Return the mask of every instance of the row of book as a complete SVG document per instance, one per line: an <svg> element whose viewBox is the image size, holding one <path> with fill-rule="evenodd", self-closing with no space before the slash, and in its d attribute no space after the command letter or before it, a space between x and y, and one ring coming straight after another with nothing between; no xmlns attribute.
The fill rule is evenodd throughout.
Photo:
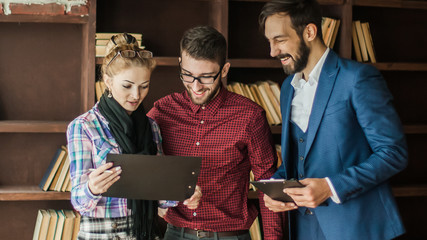
<svg viewBox="0 0 427 240"><path fill-rule="evenodd" d="M322 30L322 34L324 42L326 45L328 47L332 49L335 43L335 42L340 24L340 20L327 17L322 17L322 24L321 26Z"/></svg>
<svg viewBox="0 0 427 240"><path fill-rule="evenodd" d="M38 212L33 235L33 240L76 240L80 227L80 222L81 216L78 212L71 210L59 210L49 209L45 210L43 209L39 209Z"/></svg>
<svg viewBox="0 0 427 240"><path fill-rule="evenodd" d="M233 82L227 85L227 89L232 92L239 94L248 98L260 105L266 112L267 121L271 125L278 125L282 123L282 119L280 109L280 88L277 82L269 81L260 81L253 84L246 84L238 82Z"/></svg>
<svg viewBox="0 0 427 240"><path fill-rule="evenodd" d="M376 63L376 59L375 54L370 28L368 22L360 22L358 19L357 21L353 21L352 26L352 39L356 60L360 62L369 62Z"/></svg>
<svg viewBox="0 0 427 240"><path fill-rule="evenodd" d="M104 57L106 54L106 47L108 43L114 35L121 34L119 33L96 33L95 36L95 43L96 53L96 57ZM140 33L127 33L129 34L136 38L139 47L140 46L143 50L144 46L142 46L142 34Z"/></svg>
<svg viewBox="0 0 427 240"><path fill-rule="evenodd" d="M68 157L67 149L65 146L61 146L55 153L39 185L40 188L44 191L50 191L67 192L71 191L71 184L69 167L70 165L70 161Z"/></svg>

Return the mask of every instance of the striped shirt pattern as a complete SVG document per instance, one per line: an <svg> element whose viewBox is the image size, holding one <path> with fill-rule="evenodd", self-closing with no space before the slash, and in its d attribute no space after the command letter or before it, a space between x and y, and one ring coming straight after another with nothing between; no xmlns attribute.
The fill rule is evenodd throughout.
<svg viewBox="0 0 427 240"><path fill-rule="evenodd" d="M86 216L98 218L112 218L123 217L129 215L127 207L127 199L122 198L102 197L102 195L96 195L92 194L88 187L89 168L97 168L106 162L106 157L108 153L119 154L121 150L111 133L109 129L107 120L100 114L97 103L92 109L73 120L69 125L67 130L68 152L70 163L70 174L72 183L71 198L71 202L73 206L82 216ZM161 137L159 127L153 120L149 118L152 129L154 142L157 144L158 155L162 155Z"/></svg>

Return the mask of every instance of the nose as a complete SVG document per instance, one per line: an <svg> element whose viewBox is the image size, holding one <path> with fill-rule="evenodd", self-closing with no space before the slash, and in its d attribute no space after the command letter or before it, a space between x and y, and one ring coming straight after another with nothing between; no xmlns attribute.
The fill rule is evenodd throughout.
<svg viewBox="0 0 427 240"><path fill-rule="evenodd" d="M270 42L270 53L271 57L275 57L279 55L280 51L277 47L277 46L274 42Z"/></svg>
<svg viewBox="0 0 427 240"><path fill-rule="evenodd" d="M193 90L193 91L197 92L203 88L203 84L202 84L197 80L195 80L192 84L192 86L191 86Z"/></svg>
<svg viewBox="0 0 427 240"><path fill-rule="evenodd" d="M140 91L138 87L135 88L134 87L131 93L132 98L136 100L138 100L140 96Z"/></svg>

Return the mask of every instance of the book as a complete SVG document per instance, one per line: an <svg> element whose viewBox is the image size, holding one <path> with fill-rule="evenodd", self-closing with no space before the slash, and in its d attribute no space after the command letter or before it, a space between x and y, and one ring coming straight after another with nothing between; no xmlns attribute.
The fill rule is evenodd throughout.
<svg viewBox="0 0 427 240"><path fill-rule="evenodd" d="M97 101L99 101L103 93L101 85L101 81L96 81L95 84L95 92Z"/></svg>
<svg viewBox="0 0 427 240"><path fill-rule="evenodd" d="M243 88L245 92L253 102L256 102L254 97L250 89L249 85L245 84L243 84Z"/></svg>
<svg viewBox="0 0 427 240"><path fill-rule="evenodd" d="M63 229L64 229L65 216L63 212L64 211L58 210L56 211L58 215L57 226L56 228L54 240L61 240L62 238Z"/></svg>
<svg viewBox="0 0 427 240"><path fill-rule="evenodd" d="M104 46L106 46L111 39L111 38L109 39L96 39L95 45ZM138 40L137 38L138 46L142 46L142 40Z"/></svg>
<svg viewBox="0 0 427 240"><path fill-rule="evenodd" d="M80 222L81 216L79 212L75 211L73 211L75 216L74 221L73 231L72 238L70 239L75 240L77 240L78 233L80 228Z"/></svg>
<svg viewBox="0 0 427 240"><path fill-rule="evenodd" d="M361 24L359 20L358 20L353 23L355 23L356 31L359 43L359 44L361 51L362 58L363 62L367 62L369 60L367 50L366 43L364 38L362 29Z"/></svg>
<svg viewBox="0 0 427 240"><path fill-rule="evenodd" d="M283 161L282 159L281 150L281 145L279 144L275 144L275 147L278 158L277 167L278 168L280 167Z"/></svg>
<svg viewBox="0 0 427 240"><path fill-rule="evenodd" d="M336 20L335 19L331 19L330 23L327 30L326 35L324 37L324 41L326 45L326 46L330 47L332 37L336 23Z"/></svg>
<svg viewBox="0 0 427 240"><path fill-rule="evenodd" d="M110 40L112 36L117 35L122 33L115 32L117 33L114 33L112 32L106 33L97 32L95 35L95 40L102 39ZM142 40L142 34L140 33L127 33L129 34L136 38L136 40Z"/></svg>
<svg viewBox="0 0 427 240"><path fill-rule="evenodd" d="M374 50L372 38L370 30L369 23L367 22L363 23L361 23L361 25L364 37L366 44L368 54L370 59L372 63L376 63L376 59Z"/></svg>
<svg viewBox="0 0 427 240"><path fill-rule="evenodd" d="M55 153L40 183L39 186L43 191L47 191L49 188L60 165L62 161L63 156L65 153L59 147Z"/></svg>
<svg viewBox="0 0 427 240"><path fill-rule="evenodd" d="M46 239L53 240L55 236L58 219L58 214L56 210L52 209L49 209L47 210L50 215L50 220L48 228L47 236Z"/></svg>
<svg viewBox="0 0 427 240"><path fill-rule="evenodd" d="M267 95L270 100L277 115L279 119L279 123L278 123L279 125L282 121L281 113L280 108L280 104L279 100L275 97L275 95L272 90L269 83L265 81L264 80L261 84L263 85L267 93Z"/></svg>
<svg viewBox="0 0 427 240"><path fill-rule="evenodd" d="M341 20L338 19L334 21L336 21L335 27L333 31L332 37L329 47L332 49L333 48L338 34L338 30L340 25Z"/></svg>
<svg viewBox="0 0 427 240"><path fill-rule="evenodd" d="M47 238L48 230L50 222L50 219L51 217L48 211L42 209L38 211L40 211L42 215L42 220L41 222L39 231L38 236L38 240L44 240ZM33 235L33 239L35 239L34 237Z"/></svg>
<svg viewBox="0 0 427 240"><path fill-rule="evenodd" d="M53 190L56 191L61 191L62 186L64 183L65 182L67 173L69 173L70 161L67 153L63 160L64 162L62 168L60 172L58 172L59 176L55 186Z"/></svg>
<svg viewBox="0 0 427 240"><path fill-rule="evenodd" d="M60 191L62 192L66 192L67 190L68 185L70 182L71 181L70 176L70 171L68 170L66 175L65 178L65 179Z"/></svg>
<svg viewBox="0 0 427 240"><path fill-rule="evenodd" d="M62 210L63 213L65 217L63 230L61 240L71 240L73 235L73 231L75 219L76 218L74 212L71 210Z"/></svg>
<svg viewBox="0 0 427 240"><path fill-rule="evenodd" d="M62 158L59 166L55 174L51 184L49 187L49 190L54 191L60 176L60 174L65 163L65 160L67 156L67 151L63 149L66 147L62 146L61 147L61 152L62 150L63 154L61 154Z"/></svg>
<svg viewBox="0 0 427 240"><path fill-rule="evenodd" d="M260 102L256 102L264 109L266 113L266 117L269 124L269 125L273 125L275 124L272 116L271 115L270 111L268 111L268 108L265 102L257 85L256 84L252 84L250 85L252 93L252 94L256 95L256 99Z"/></svg>
<svg viewBox="0 0 427 240"><path fill-rule="evenodd" d="M33 236L33 240L45 239L46 237L47 231L47 227L49 222L49 218L47 217L50 217L45 210L43 210L39 209L37 215Z"/></svg>
<svg viewBox="0 0 427 240"><path fill-rule="evenodd" d="M322 22L321 26L322 30L322 35L325 45L327 41L328 40L324 37L326 37L326 34L328 30L330 23L332 20L331 18L327 17L322 17Z"/></svg>
<svg viewBox="0 0 427 240"><path fill-rule="evenodd" d="M106 53L106 46L104 45L96 45L95 48L95 53L96 57L105 57Z"/></svg>
<svg viewBox="0 0 427 240"><path fill-rule="evenodd" d="M275 97L279 103L280 106L280 87L278 83L270 80L267 80L268 84L269 82L270 87L273 92Z"/></svg>
<svg viewBox="0 0 427 240"><path fill-rule="evenodd" d="M356 30L355 22L353 22L352 25L352 40L354 48L353 47L356 59L358 62L362 62L361 50L360 47Z"/></svg>
<svg viewBox="0 0 427 240"><path fill-rule="evenodd" d="M259 219L257 216L250 228L249 231L251 238L251 240L262 240L261 228L260 225Z"/></svg>
<svg viewBox="0 0 427 240"><path fill-rule="evenodd" d="M262 82L261 82L256 83L256 84L260 93L261 97L264 102L266 108L263 109L267 110L265 111L270 113L272 120L272 124L270 125L277 125L281 123L281 121L276 111L273 106L273 104L268 96L268 94Z"/></svg>

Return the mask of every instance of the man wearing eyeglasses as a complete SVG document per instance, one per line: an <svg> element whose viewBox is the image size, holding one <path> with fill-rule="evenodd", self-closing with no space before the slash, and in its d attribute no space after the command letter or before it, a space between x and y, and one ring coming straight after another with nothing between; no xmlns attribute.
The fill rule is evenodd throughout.
<svg viewBox="0 0 427 240"><path fill-rule="evenodd" d="M168 210L165 216L168 226L164 239L251 239L248 231L258 214L257 206L248 200L249 174L252 169L256 180L270 178L276 170L277 158L269 126L266 119L264 110L252 101L239 95L230 92L222 85L222 79L226 77L231 65L226 60L226 41L222 34L211 27L201 26L187 30L180 42L181 51L179 76L186 90L181 93L175 93L158 100L147 115L152 118L159 124L163 139L163 147L165 155L199 156L203 158L197 185L201 186L202 198L197 209L191 210L181 204ZM282 219L280 214L271 212L264 206L263 194L259 193L259 202L263 224L264 239L282 239Z"/></svg>

